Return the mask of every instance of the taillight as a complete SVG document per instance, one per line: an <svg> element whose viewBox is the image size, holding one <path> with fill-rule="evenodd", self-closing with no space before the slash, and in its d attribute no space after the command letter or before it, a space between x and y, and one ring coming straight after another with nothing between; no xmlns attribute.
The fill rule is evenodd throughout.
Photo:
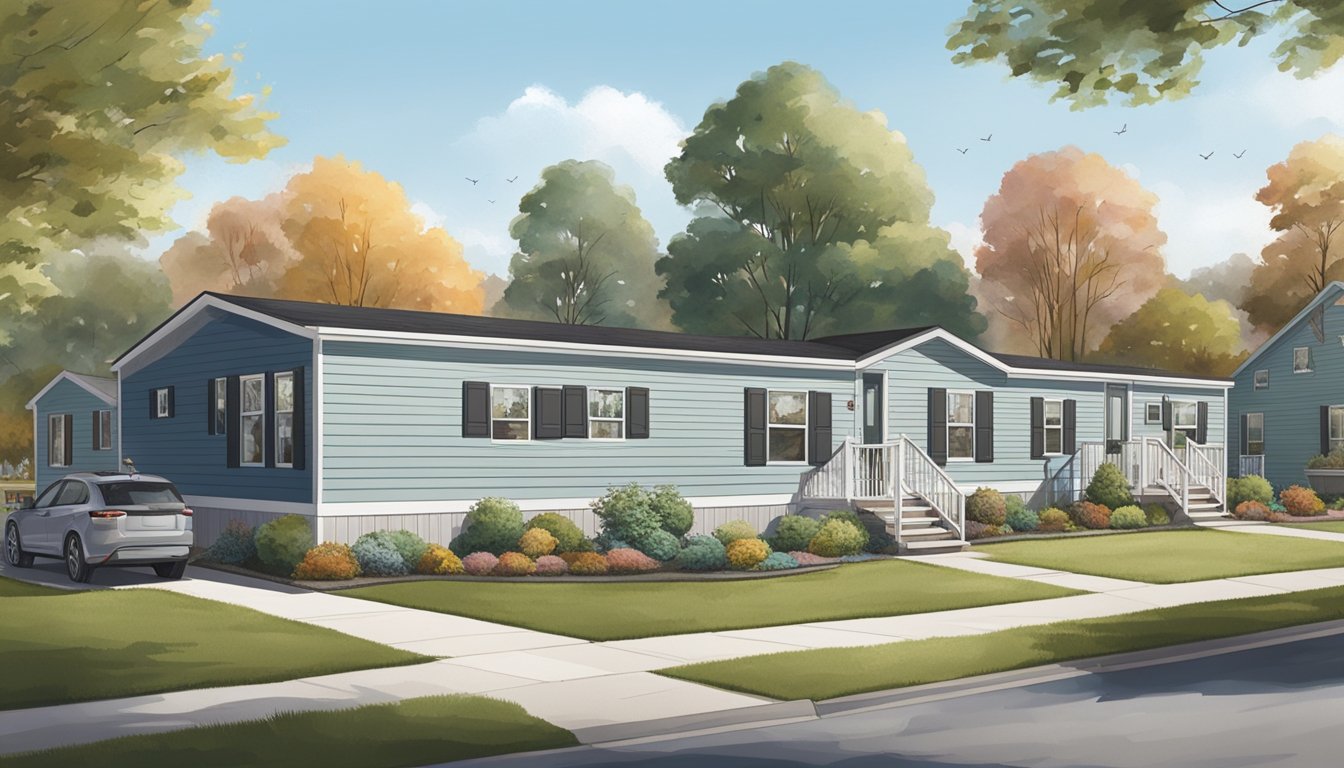
<svg viewBox="0 0 1344 768"><path fill-rule="evenodd" d="M125 512L120 510L106 509L108 510L93 510L89 512L90 518L101 519L106 519L123 517L127 516Z"/></svg>
<svg viewBox="0 0 1344 768"><path fill-rule="evenodd" d="M193 517L193 510L189 508L185 508L180 511L181 515L189 517Z"/></svg>

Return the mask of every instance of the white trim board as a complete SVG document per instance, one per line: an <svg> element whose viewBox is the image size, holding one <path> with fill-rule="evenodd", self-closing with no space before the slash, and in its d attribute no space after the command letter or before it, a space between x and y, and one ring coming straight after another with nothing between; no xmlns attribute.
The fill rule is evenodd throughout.
<svg viewBox="0 0 1344 768"><path fill-rule="evenodd" d="M106 404L115 407L117 403L117 397L111 397L84 381L84 375L63 370L26 403L25 408L29 410L35 410L36 403L53 388L62 381L70 381ZM96 378L116 382L119 391L120 384L119 380L90 376L89 378Z"/></svg>
<svg viewBox="0 0 1344 768"><path fill-rule="evenodd" d="M315 516L315 505L309 503L272 501L240 498L187 495L183 495L184 500L193 507L272 513L277 514L297 514L307 516Z"/></svg>
<svg viewBox="0 0 1344 768"><path fill-rule="evenodd" d="M479 500L465 500L392 502L325 502L320 507L320 515L324 517L431 514L463 514ZM796 501L792 494L762 495L687 497L687 501L697 509L732 507L789 505ZM512 499L523 512L536 512L587 509L593 501L593 497L575 497L571 498L536 499Z"/></svg>

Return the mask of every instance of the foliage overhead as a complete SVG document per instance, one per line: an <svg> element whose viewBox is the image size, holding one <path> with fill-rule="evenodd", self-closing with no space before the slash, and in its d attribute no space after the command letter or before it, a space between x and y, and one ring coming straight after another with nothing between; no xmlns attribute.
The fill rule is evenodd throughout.
<svg viewBox="0 0 1344 768"><path fill-rule="evenodd" d="M1115 362L1179 372L1216 376L1229 376L1246 356L1242 343L1240 327L1232 307L1225 301L1208 299L1201 295L1191 295L1173 286L1161 290L1129 316L1116 324L1101 345L1097 357Z"/></svg>

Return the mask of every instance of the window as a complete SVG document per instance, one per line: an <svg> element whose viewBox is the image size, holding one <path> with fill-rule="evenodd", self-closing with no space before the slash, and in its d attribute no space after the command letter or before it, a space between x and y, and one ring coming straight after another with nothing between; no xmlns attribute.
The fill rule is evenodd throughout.
<svg viewBox="0 0 1344 768"><path fill-rule="evenodd" d="M1254 390L1268 389L1269 385L1269 371L1266 369L1256 370L1254 377Z"/></svg>
<svg viewBox="0 0 1344 768"><path fill-rule="evenodd" d="M89 494L88 487L82 481L67 480L64 485L59 495L54 503L55 506L68 506L79 505L87 503L89 499Z"/></svg>
<svg viewBox="0 0 1344 768"><path fill-rule="evenodd" d="M1044 400L1044 446L1046 455L1061 455L1063 451L1063 400Z"/></svg>
<svg viewBox="0 0 1344 768"><path fill-rule="evenodd" d="M183 499L171 483L157 482L131 482L122 481L100 484L99 488L102 494L104 502L109 505L137 505L167 503L182 503Z"/></svg>
<svg viewBox="0 0 1344 768"><path fill-rule="evenodd" d="M524 386L491 386L491 437L495 440L529 440L531 423L530 418L530 408L531 388Z"/></svg>
<svg viewBox="0 0 1344 768"><path fill-rule="evenodd" d="M112 450L112 410L106 410L94 411L93 427L94 431L93 442L94 450Z"/></svg>
<svg viewBox="0 0 1344 768"><path fill-rule="evenodd" d="M1310 347L1296 347L1293 353L1293 373L1305 373L1312 372Z"/></svg>
<svg viewBox="0 0 1344 768"><path fill-rule="evenodd" d="M59 481L48 486L37 498L34 503L34 508L40 509L54 506L57 495L60 489L64 483Z"/></svg>
<svg viewBox="0 0 1344 768"><path fill-rule="evenodd" d="M211 396L213 413L214 434L226 434L227 430L227 378L217 378L213 380Z"/></svg>
<svg viewBox="0 0 1344 768"><path fill-rule="evenodd" d="M1264 451L1264 418L1262 413L1252 413L1246 415L1246 449L1248 455L1262 455Z"/></svg>
<svg viewBox="0 0 1344 768"><path fill-rule="evenodd" d="M1186 402L1172 401L1170 405L1172 410L1172 448L1184 448L1188 440L1193 439L1197 427L1198 413L1198 408L1195 402Z"/></svg>
<svg viewBox="0 0 1344 768"><path fill-rule="evenodd" d="M265 403L264 390L264 375L259 374L240 377L241 401L240 406L240 464L244 466L260 466L264 464L265 431L264 416Z"/></svg>
<svg viewBox="0 0 1344 768"><path fill-rule="evenodd" d="M806 462L806 445L808 392L804 391L769 391L767 414L768 446L767 461L771 463Z"/></svg>
<svg viewBox="0 0 1344 768"><path fill-rule="evenodd" d="M280 467L293 467L293 410L294 406L293 393L293 373L288 372L274 374L275 450L275 466Z"/></svg>
<svg viewBox="0 0 1344 768"><path fill-rule="evenodd" d="M66 451L65 438L66 434L65 415L49 415L48 450L48 465L52 467L62 467L67 466L65 461Z"/></svg>
<svg viewBox="0 0 1344 768"><path fill-rule="evenodd" d="M1162 421L1162 414L1161 403L1147 403L1145 410L1145 424L1160 424Z"/></svg>
<svg viewBox="0 0 1344 768"><path fill-rule="evenodd" d="M1329 441L1331 452L1344 448L1344 406L1332 406L1329 412Z"/></svg>
<svg viewBox="0 0 1344 768"><path fill-rule="evenodd" d="M948 459L974 460L975 405L975 398L972 392L949 392L947 394L947 437Z"/></svg>
<svg viewBox="0 0 1344 768"><path fill-rule="evenodd" d="M164 418L168 417L170 412L169 403L169 390L166 388L155 389L156 405L156 418Z"/></svg>
<svg viewBox="0 0 1344 768"><path fill-rule="evenodd" d="M625 411L624 406L624 389L588 389L589 422L588 435L591 439L603 439L618 440L624 438Z"/></svg>

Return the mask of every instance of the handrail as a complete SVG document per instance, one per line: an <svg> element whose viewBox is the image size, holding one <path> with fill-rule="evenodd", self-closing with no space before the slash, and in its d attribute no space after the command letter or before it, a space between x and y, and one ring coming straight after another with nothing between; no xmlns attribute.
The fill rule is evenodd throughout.
<svg viewBox="0 0 1344 768"><path fill-rule="evenodd" d="M1144 465L1150 475L1149 479L1168 492L1178 502L1182 512L1188 512L1189 504L1190 470L1163 440L1146 436L1143 441L1145 457Z"/></svg>
<svg viewBox="0 0 1344 768"><path fill-rule="evenodd" d="M1071 504L1076 499L1079 492L1079 486L1077 482L1077 474L1080 468L1079 456L1083 450L1080 445L1080 450L1071 455L1067 459L1048 479L1046 492L1047 506L1052 507L1058 506L1061 495L1059 491L1062 482L1067 483L1067 503Z"/></svg>
<svg viewBox="0 0 1344 768"><path fill-rule="evenodd" d="M1226 462L1224 446L1195 443L1191 441L1187 443L1187 456L1193 457L1189 464L1195 484L1203 485L1208 488L1212 497L1220 503L1224 502Z"/></svg>
<svg viewBox="0 0 1344 768"><path fill-rule="evenodd" d="M933 509L951 528L958 537L964 539L965 523L965 494L957 486L954 480L913 441L905 435L901 435L899 440L902 463L901 483L928 502ZM896 491L900 497L902 489L897 486Z"/></svg>

